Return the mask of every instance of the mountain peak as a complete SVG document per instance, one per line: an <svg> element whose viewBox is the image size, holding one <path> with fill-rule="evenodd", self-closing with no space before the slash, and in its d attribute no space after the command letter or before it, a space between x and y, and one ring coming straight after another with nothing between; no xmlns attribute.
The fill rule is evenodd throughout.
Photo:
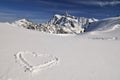
<svg viewBox="0 0 120 80"><path fill-rule="evenodd" d="M32 27L33 24L34 26L33 22L26 19L21 19L19 20L18 20L12 23L13 26L17 26L27 28Z"/></svg>
<svg viewBox="0 0 120 80"><path fill-rule="evenodd" d="M16 21L21 22L32 22L27 19L21 19Z"/></svg>
<svg viewBox="0 0 120 80"><path fill-rule="evenodd" d="M66 17L70 15L68 13L67 10L64 14L65 17L66 15Z"/></svg>

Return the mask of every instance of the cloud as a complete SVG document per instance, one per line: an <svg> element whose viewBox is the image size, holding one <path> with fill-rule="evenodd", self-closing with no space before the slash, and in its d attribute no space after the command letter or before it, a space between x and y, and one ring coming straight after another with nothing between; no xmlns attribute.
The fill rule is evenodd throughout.
<svg viewBox="0 0 120 80"><path fill-rule="evenodd" d="M112 6L119 5L120 3L120 1L77 1L76 3L87 5L98 5L102 7L103 6Z"/></svg>
<svg viewBox="0 0 120 80"><path fill-rule="evenodd" d="M41 1L37 0L39 1L33 1L35 2L46 5L54 6L58 6L69 7L75 7L75 5L69 4L68 4L65 2L52 1L48 1L40 0Z"/></svg>
<svg viewBox="0 0 120 80"><path fill-rule="evenodd" d="M15 14L10 13L0 12L0 16L15 16Z"/></svg>

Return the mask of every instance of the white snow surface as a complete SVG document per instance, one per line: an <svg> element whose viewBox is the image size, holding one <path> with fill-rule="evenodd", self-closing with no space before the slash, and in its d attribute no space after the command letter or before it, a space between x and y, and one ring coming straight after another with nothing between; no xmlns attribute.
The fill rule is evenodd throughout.
<svg viewBox="0 0 120 80"><path fill-rule="evenodd" d="M118 40L104 40L107 38L116 37L116 36L113 35L117 34L119 38L119 33L120 33L118 29L104 34L104 32L93 35L90 33L85 34L81 35L69 35L65 36L50 34L40 32L12 26L7 23L0 23L0 74L0 80L120 80L120 41ZM60 62L54 66L38 72L36 73L32 73L28 71L26 72L25 72L22 64L16 63L16 60L14 55L20 51L24 51L35 52L39 55L41 54L45 54L52 55L56 57L60 60ZM100 37L104 38L101 40L97 40L93 38L102 38ZM48 57L51 61L55 59L53 57L52 59ZM28 62L29 57L25 58ZM38 64L38 61L33 64ZM108 33L110 34L112 35L108 35ZM45 58L43 61L46 60Z"/></svg>

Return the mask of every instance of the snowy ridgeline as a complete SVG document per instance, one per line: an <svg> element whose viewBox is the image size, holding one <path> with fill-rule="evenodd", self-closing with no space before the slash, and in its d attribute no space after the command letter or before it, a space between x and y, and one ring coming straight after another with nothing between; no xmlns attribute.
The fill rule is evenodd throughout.
<svg viewBox="0 0 120 80"><path fill-rule="evenodd" d="M41 24L36 24L31 21L24 19L19 20L12 23L12 25L17 26L23 27L28 29L37 30L43 32L51 33L56 34L78 34L84 32L85 30L88 26L90 24L93 22L98 21L97 19L93 18L88 18L82 17L78 18L74 16L72 16L67 13L60 15L58 14L54 15L48 22Z"/></svg>

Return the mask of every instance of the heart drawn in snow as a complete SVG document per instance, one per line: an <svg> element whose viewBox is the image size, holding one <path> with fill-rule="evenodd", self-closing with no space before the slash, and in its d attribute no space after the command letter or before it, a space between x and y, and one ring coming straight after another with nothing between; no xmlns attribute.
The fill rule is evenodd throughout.
<svg viewBox="0 0 120 80"><path fill-rule="evenodd" d="M25 51L20 51L22 52L18 52L15 56L16 61L20 63L25 69L26 72L27 70L31 72L37 72L50 67L54 65L58 62L58 58L55 57L51 55L47 54L41 54L33 52Z"/></svg>

